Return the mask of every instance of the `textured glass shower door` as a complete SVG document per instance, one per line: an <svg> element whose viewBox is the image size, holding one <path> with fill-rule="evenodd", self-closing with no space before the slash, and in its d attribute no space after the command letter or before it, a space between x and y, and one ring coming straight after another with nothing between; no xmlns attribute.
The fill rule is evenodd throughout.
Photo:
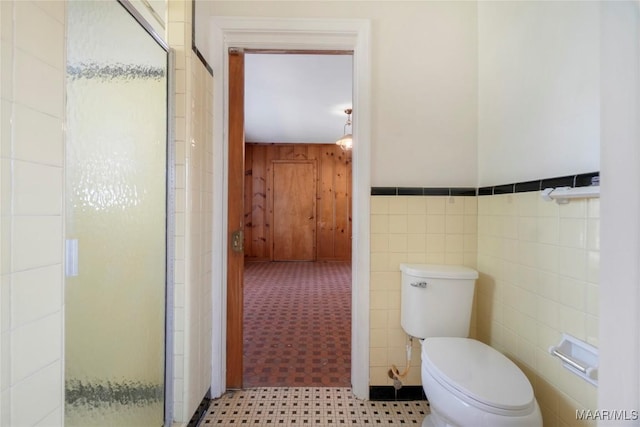
<svg viewBox="0 0 640 427"><path fill-rule="evenodd" d="M68 1L66 191L65 376L65 426L109 425L114 426L162 426L164 419L166 244L167 156L167 53L117 1Z"/></svg>

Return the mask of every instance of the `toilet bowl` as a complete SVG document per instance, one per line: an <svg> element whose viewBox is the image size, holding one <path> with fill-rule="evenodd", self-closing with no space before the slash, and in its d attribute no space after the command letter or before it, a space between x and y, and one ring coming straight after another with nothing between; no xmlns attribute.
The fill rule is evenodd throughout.
<svg viewBox="0 0 640 427"><path fill-rule="evenodd" d="M468 338L470 318L475 284L478 274L475 270L461 266L418 264L401 264L402 277L401 296L401 325L408 335L421 339L422 347L422 361L421 372L422 384L431 408L430 414L424 420L423 427L542 427L542 417L531 386L525 375L513 362L496 350L479 341Z"/></svg>
<svg viewBox="0 0 640 427"><path fill-rule="evenodd" d="M423 422L423 427L542 427L541 414L528 379L514 363L493 348L473 339L454 337L435 337L422 340L422 361L421 374L423 386L431 407L431 413Z"/></svg>

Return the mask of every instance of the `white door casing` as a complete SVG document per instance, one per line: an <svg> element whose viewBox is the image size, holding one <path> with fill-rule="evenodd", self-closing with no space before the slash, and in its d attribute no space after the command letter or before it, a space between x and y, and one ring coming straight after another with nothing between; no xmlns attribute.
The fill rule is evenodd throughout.
<svg viewBox="0 0 640 427"><path fill-rule="evenodd" d="M352 222L352 344L351 370L352 390L356 398L369 399L369 287L370 265L369 225L370 219L370 138L371 132L370 107L371 79L370 21L360 19L304 19L229 17L212 17L211 22L211 55L214 74L214 172L213 283L212 378L211 391L212 397L218 397L225 391L226 351L226 253L227 201L228 137L228 66L227 57L229 48L255 49L310 50L353 50L353 173L352 196L353 203Z"/></svg>

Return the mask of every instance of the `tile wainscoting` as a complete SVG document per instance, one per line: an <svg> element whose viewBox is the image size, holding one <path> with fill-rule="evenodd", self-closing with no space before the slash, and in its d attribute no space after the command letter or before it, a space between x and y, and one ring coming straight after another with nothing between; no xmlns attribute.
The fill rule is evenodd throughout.
<svg viewBox="0 0 640 427"><path fill-rule="evenodd" d="M563 368L558 359L549 355L548 347L559 343L562 333L567 333L598 347L599 219L600 199L578 199L566 204L544 201L538 193L542 188L564 186L575 187L588 186L600 175L596 172L474 189L450 188L373 187L371 191L371 270L370 383L372 389L380 390L394 385L387 372L393 364L404 369L408 338L400 326L400 263L437 263L465 265L479 270L470 335L491 345L515 361L530 379L542 410L545 426L591 426L590 421L576 421L576 410L597 408L596 388ZM420 343L413 339L413 355L408 375L402 380L405 386L420 385Z"/></svg>

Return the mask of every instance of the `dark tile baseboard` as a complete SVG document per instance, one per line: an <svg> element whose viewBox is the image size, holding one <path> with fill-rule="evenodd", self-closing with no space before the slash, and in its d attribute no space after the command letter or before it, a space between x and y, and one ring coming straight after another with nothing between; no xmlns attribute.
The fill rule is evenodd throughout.
<svg viewBox="0 0 640 427"><path fill-rule="evenodd" d="M396 392L395 388L392 386L369 386L369 399L373 401L404 401L427 400L427 399L422 386L404 386Z"/></svg>
<svg viewBox="0 0 640 427"><path fill-rule="evenodd" d="M187 426L188 427L197 427L200 422L206 414L211 402L210 393L210 388L203 398L201 402L198 407L194 413Z"/></svg>

